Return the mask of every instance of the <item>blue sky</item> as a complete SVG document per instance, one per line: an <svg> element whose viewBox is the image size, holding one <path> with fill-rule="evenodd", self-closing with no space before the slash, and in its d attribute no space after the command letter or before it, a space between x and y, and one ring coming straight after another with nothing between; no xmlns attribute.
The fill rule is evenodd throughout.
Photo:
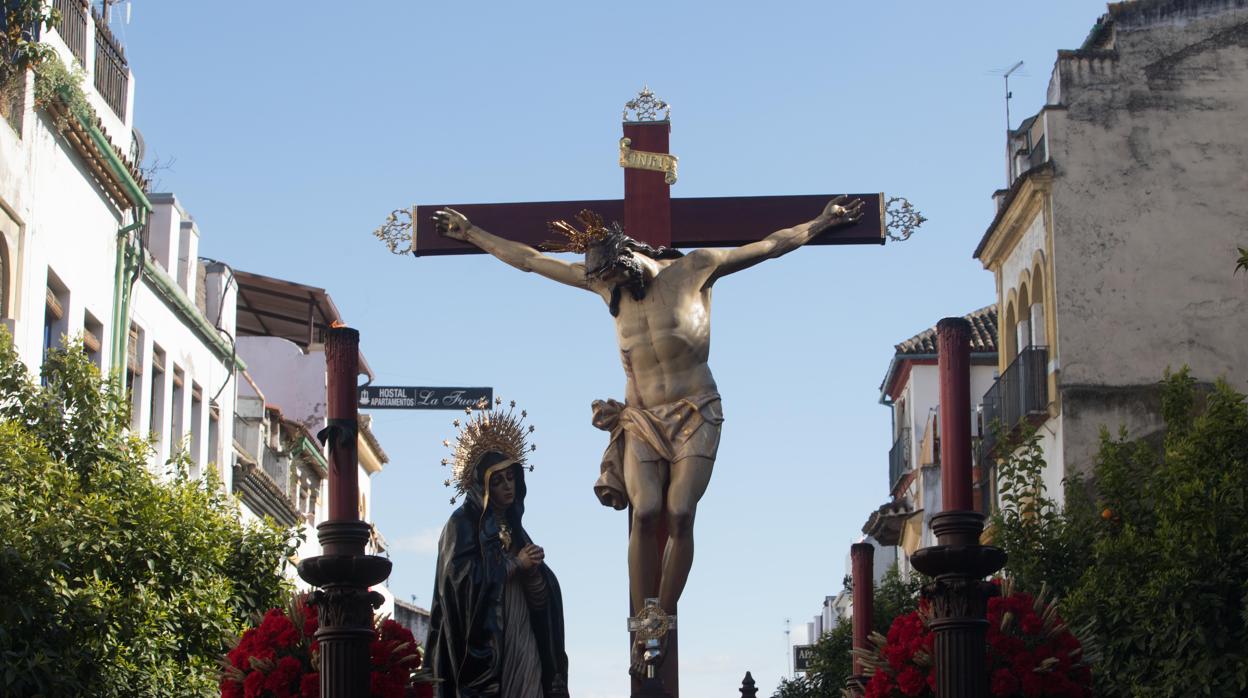
<svg viewBox="0 0 1248 698"><path fill-rule="evenodd" d="M591 400L621 396L623 381L609 315L599 299L481 257L417 258L391 256L370 234L392 209L419 203L590 199L622 196L622 176L616 161L620 109L645 83L673 105L671 144L682 169L673 197L881 192L908 197L931 219L912 241L880 247L811 247L718 282L714 298L712 367L724 398L725 422L719 462L697 518L697 558L680 610L683 696L733 696L747 668L768 692L786 670L785 617L803 625L840 586L848 551L868 513L885 500L890 416L877 391L896 343L936 323L994 302L993 278L970 255L993 215L990 193L1004 185L1004 99L1000 71L1020 59L1027 65L1012 81L1014 124L1040 107L1057 49L1077 47L1105 6L1100 2L833 3L540 3L199 3L134 1L129 25L120 6L114 23L136 74L136 121L152 154L175 162L158 176L158 189L175 192L201 226L201 253L241 269L327 288L361 340L380 385L488 385L527 408L538 429L526 524L563 584L574 696L625 696L626 519L596 502L591 490L606 436L589 425ZM451 509L440 462L453 413L380 412L374 424L392 462L374 481L375 522L393 546L392 591L425 606L430 602L436 537Z"/></svg>

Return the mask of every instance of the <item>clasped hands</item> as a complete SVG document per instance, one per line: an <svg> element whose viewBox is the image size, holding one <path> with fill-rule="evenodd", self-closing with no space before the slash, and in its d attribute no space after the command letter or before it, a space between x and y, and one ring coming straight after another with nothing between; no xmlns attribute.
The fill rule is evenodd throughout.
<svg viewBox="0 0 1248 698"><path fill-rule="evenodd" d="M521 569L525 571L531 571L540 565L544 560L544 549L534 544L529 544L516 553L516 559Z"/></svg>

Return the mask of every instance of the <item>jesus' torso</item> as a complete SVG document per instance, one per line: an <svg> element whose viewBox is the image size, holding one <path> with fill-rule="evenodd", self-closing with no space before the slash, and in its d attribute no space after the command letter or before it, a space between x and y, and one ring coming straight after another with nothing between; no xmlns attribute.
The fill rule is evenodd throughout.
<svg viewBox="0 0 1248 698"><path fill-rule="evenodd" d="M711 289L696 274L688 257L679 260L659 262L660 272L650 281L644 298L636 301L628 291L623 291L618 315L615 319L617 338L626 379L625 400L629 404L641 407L654 407L718 390L709 368ZM605 300L610 299L610 287L594 287Z"/></svg>

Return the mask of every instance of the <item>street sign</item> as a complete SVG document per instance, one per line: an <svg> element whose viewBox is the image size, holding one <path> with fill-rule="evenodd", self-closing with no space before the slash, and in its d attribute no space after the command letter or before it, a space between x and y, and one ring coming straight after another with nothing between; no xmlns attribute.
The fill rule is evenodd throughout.
<svg viewBox="0 0 1248 698"><path fill-rule="evenodd" d="M799 671L804 672L808 671L810 664L814 657L814 645L796 645L793 647L794 653L794 671Z"/></svg>
<svg viewBox="0 0 1248 698"><path fill-rule="evenodd" d="M493 389L489 387L466 388L460 387L422 387L370 386L359 387L358 405L360 409L416 409L439 410L460 410L470 407L475 407L481 402L491 403L493 399Z"/></svg>

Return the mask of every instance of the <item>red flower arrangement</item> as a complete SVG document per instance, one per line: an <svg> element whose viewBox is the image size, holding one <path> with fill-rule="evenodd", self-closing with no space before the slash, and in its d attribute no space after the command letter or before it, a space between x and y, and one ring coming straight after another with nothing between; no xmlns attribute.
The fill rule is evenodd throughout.
<svg viewBox="0 0 1248 698"><path fill-rule="evenodd" d="M1023 592L1014 592L1009 581L994 580L1001 586L1001 595L989 599L987 641L991 695L1003 698L1084 698L1091 696L1091 674L1085 658L1083 645L1058 616L1055 600L1046 601L1044 590L1036 596ZM864 653L856 652L870 678L865 689L865 698L927 698L935 695L934 635L930 628L931 612L925 599L918 610L895 619L886 637L873 632L872 639L875 649Z"/></svg>
<svg viewBox="0 0 1248 698"><path fill-rule="evenodd" d="M257 627L246 630L224 659L220 685L222 698L319 698L319 644L314 637L319 625L316 608L308 603L306 594L299 594L283 609L273 608L267 612ZM375 639L370 643L371 677L370 698L432 698L432 684L427 672L420 671L421 651L410 631L392 620L378 618L375 624Z"/></svg>

